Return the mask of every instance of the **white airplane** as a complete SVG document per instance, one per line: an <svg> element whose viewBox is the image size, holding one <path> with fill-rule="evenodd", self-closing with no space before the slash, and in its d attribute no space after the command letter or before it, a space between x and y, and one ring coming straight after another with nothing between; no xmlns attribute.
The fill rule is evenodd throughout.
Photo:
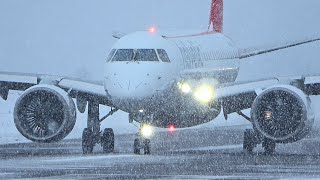
<svg viewBox="0 0 320 180"><path fill-rule="evenodd" d="M276 143L289 143L297 141L305 137L311 129L314 119L309 96L320 94L320 75L285 78L273 78L248 82L235 82L239 71L239 63L242 59L317 41L319 42L320 38L306 39L262 49L243 50L235 47L230 39L222 34L223 26L223 0L212 0L209 28L207 32L189 35L183 34L172 36L158 33L155 28L142 32L136 32L126 35L121 33L113 34L118 40L111 49L105 65L104 85L64 77L0 72L0 96L6 100L9 90L20 90L24 91L17 101L14 110L14 121L17 128L23 136L32 141L49 143L61 140L71 132L76 120L76 107L82 114L88 106L87 128L83 130L82 141L83 153L92 153L95 144L101 144L105 153L114 151L114 134L112 129L108 128L101 132L100 123L119 109L129 113L129 123L135 121L140 123L139 135L134 141L133 152L140 155L142 149L145 155L150 153L150 137L152 133L151 126L170 129L190 127L205 123L214 120L222 110L226 119L228 114L237 113L252 123L253 128L244 131L243 149L251 153L257 144L262 144L266 153L274 153ZM111 111L105 116L99 119L99 105L111 106ZM250 118L240 111L251 107L251 113Z"/></svg>

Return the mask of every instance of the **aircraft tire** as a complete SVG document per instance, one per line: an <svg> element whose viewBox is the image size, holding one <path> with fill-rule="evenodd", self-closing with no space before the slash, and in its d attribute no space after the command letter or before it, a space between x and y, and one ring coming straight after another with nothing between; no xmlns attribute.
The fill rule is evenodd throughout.
<svg viewBox="0 0 320 180"><path fill-rule="evenodd" d="M82 146L83 154L91 154L93 151L94 144L93 141L93 133L87 128L86 127L83 131L82 136Z"/></svg>
<svg viewBox="0 0 320 180"><path fill-rule="evenodd" d="M140 141L137 137L134 141L134 154L140 154Z"/></svg>
<svg viewBox="0 0 320 180"><path fill-rule="evenodd" d="M252 129L248 129L244 131L244 137L243 146L243 150L248 153L252 153L255 146L254 137L254 131Z"/></svg>
<svg viewBox="0 0 320 180"><path fill-rule="evenodd" d="M276 144L273 140L266 138L265 138L262 145L264 149L266 155L269 155L274 154L275 150Z"/></svg>
<svg viewBox="0 0 320 180"><path fill-rule="evenodd" d="M151 152L151 150L150 139L145 139L144 142L144 153L145 155L149 155Z"/></svg>
<svg viewBox="0 0 320 180"><path fill-rule="evenodd" d="M112 128L108 128L104 129L104 131L102 135L101 142L101 143L103 150L104 153L110 153L114 151L114 133Z"/></svg>

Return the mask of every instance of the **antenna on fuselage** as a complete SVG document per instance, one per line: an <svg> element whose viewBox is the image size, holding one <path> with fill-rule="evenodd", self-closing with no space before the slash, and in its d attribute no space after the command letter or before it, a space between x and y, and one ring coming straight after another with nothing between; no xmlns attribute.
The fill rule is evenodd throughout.
<svg viewBox="0 0 320 180"><path fill-rule="evenodd" d="M113 31L112 33L112 37L117 38L115 39L119 39L126 35L125 33L118 31Z"/></svg>

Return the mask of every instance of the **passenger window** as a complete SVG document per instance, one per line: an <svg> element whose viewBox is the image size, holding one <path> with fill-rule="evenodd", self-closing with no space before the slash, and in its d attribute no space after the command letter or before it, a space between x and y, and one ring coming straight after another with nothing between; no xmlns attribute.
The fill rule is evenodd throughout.
<svg viewBox="0 0 320 180"><path fill-rule="evenodd" d="M164 62L168 62L169 64L170 60L165 50L161 49L157 49L158 54L160 59Z"/></svg>
<svg viewBox="0 0 320 180"><path fill-rule="evenodd" d="M107 62L110 62L112 58L116 51L116 49L112 49L109 54L107 58Z"/></svg>
<svg viewBox="0 0 320 180"><path fill-rule="evenodd" d="M131 61L133 57L134 53L133 55L133 49L118 49L115 54L112 60L113 61Z"/></svg>

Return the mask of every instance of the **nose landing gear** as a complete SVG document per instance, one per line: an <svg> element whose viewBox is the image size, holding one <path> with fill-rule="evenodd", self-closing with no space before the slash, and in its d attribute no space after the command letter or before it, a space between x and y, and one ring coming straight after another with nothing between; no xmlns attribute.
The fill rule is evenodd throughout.
<svg viewBox="0 0 320 180"><path fill-rule="evenodd" d="M144 154L147 155L149 155L151 152L151 146L150 141L151 143L150 139L143 139L143 140L139 138L136 138L134 141L134 154L139 154L141 153L141 149L145 150L144 151Z"/></svg>
<svg viewBox="0 0 320 180"><path fill-rule="evenodd" d="M133 150L134 154L141 154L141 150L145 151L144 152L144 155L149 155L151 152L151 143L150 139L144 137L146 132L142 132L145 131L147 131L142 129L143 128L147 128L143 126L145 125L140 124L139 132L137 134L138 137L134 140Z"/></svg>

